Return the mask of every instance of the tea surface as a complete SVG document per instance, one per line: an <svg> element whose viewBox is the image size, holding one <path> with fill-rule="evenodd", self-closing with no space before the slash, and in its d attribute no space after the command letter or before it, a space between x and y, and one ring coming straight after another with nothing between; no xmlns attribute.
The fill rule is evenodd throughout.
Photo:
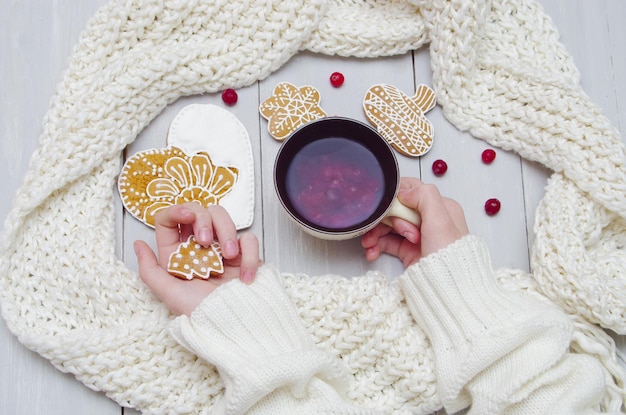
<svg viewBox="0 0 626 415"><path fill-rule="evenodd" d="M364 146L350 139L332 137L315 141L305 146L296 154L287 170L286 185L287 194L293 206L304 219L315 225L332 229L343 229L355 227L370 217L376 210L382 200L384 189L384 177L382 169L375 156Z"/></svg>

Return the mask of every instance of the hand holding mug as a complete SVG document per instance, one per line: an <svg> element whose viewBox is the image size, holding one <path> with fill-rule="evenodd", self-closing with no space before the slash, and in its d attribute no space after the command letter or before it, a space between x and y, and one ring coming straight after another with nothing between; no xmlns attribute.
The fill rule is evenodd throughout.
<svg viewBox="0 0 626 415"><path fill-rule="evenodd" d="M422 220L419 227L398 218L391 218L391 226L380 224L365 234L362 238L362 245L366 250L366 258L371 261L375 260L383 253L388 253L399 258L406 267L435 252L445 247L469 233L462 208L456 201L442 196L436 186L430 184L426 184L415 178L401 178L398 196L399 201L404 205L417 211Z"/></svg>

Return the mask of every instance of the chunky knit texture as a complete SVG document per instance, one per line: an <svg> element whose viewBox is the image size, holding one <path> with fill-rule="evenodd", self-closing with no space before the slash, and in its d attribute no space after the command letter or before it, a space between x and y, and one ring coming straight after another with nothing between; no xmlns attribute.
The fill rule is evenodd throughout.
<svg viewBox="0 0 626 415"><path fill-rule="evenodd" d="M27 346L92 388L103 391L119 403L148 412L208 412L224 387L214 368L185 350L164 329L172 317L115 255L114 188L121 152L167 104L182 96L247 86L269 75L300 50L339 55L371 57L399 54L430 43L434 87L447 118L456 126L493 145L515 151L554 170L536 218L536 244L532 256L534 283L522 287L552 300L578 320L577 351L593 353L606 364L610 395L605 400L622 402L624 391L611 354L611 345L589 322L626 334L626 248L626 172L624 147L616 130L582 91L572 59L558 42L554 26L533 0L503 1L471 0L431 1L275 0L236 2L221 0L114 0L96 14L81 37L47 113L39 145L5 223L1 244L0 281L2 313L11 331ZM415 326L398 290L388 286L380 276L370 275L360 279L285 277L289 294L315 341L343 360L351 374L348 395L353 402L386 410L425 413L441 406L434 388L432 353L421 330ZM501 276L518 288L518 272ZM401 361L412 361L412 372L397 364ZM381 348L394 354L370 355ZM329 312L335 324L321 317Z"/></svg>

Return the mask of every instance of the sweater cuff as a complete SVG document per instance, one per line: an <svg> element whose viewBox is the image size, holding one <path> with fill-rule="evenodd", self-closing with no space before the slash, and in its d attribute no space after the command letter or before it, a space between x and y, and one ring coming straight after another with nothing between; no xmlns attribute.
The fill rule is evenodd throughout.
<svg viewBox="0 0 626 415"><path fill-rule="evenodd" d="M407 269L401 277L401 284L407 298L407 302L418 322L431 336L436 336L438 343L452 347L460 341L467 341L479 335L483 335L494 327L503 324L509 324L517 313L515 302L496 281L487 246L481 238L473 235L467 235L439 251L430 255Z"/></svg>
<svg viewBox="0 0 626 415"><path fill-rule="evenodd" d="M493 371L496 363L508 355L509 362L519 368L519 378L529 379L545 367L554 363L569 343L570 330L568 318L554 308L502 288L496 280L487 246L479 236L467 235L408 268L400 279L407 303L416 321L426 333L434 349L439 382L438 387L444 405L448 411L455 412L469 405L471 399L465 387L488 368ZM540 348L546 346L540 369L537 362L515 361L514 351L532 340ZM558 329L558 333L542 337L542 333L551 326ZM502 370L502 379L506 379L506 370ZM511 389L501 384L502 389Z"/></svg>
<svg viewBox="0 0 626 415"><path fill-rule="evenodd" d="M170 330L175 339L182 345L217 368L225 385L224 398L217 404L218 412L228 414L243 413L261 399L280 387L287 386L294 396L302 397L311 378L317 376L338 387L342 383L337 380L343 375L339 361L316 347L303 325L293 304L283 288L282 278L272 266L264 265L258 271L255 281L250 285L234 280L219 287L200 304L190 317L180 316L171 323Z"/></svg>

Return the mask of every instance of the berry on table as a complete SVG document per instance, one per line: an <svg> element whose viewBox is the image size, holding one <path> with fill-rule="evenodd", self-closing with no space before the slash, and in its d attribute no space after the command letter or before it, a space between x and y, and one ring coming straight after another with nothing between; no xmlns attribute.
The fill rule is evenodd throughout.
<svg viewBox="0 0 626 415"><path fill-rule="evenodd" d="M440 159L434 161L432 165L432 169L433 173L437 176L441 176L445 174L447 170L448 167L446 162Z"/></svg>
<svg viewBox="0 0 626 415"><path fill-rule="evenodd" d="M490 198L485 202L485 206L484 206L486 214L490 216L492 216L496 214L500 211L501 206L501 202L496 198Z"/></svg>
<svg viewBox="0 0 626 415"><path fill-rule="evenodd" d="M333 72L330 76L330 81L331 85L337 88L343 85L345 79L343 74L339 72Z"/></svg>
<svg viewBox="0 0 626 415"><path fill-rule="evenodd" d="M487 149L482 152L482 156L481 156L483 163L488 164L490 164L495 160L496 156L496 152L492 149Z"/></svg>
<svg viewBox="0 0 626 415"><path fill-rule="evenodd" d="M233 89L227 89L222 92L222 99L224 103L230 106L231 106L237 103L238 97L238 96L237 92Z"/></svg>

